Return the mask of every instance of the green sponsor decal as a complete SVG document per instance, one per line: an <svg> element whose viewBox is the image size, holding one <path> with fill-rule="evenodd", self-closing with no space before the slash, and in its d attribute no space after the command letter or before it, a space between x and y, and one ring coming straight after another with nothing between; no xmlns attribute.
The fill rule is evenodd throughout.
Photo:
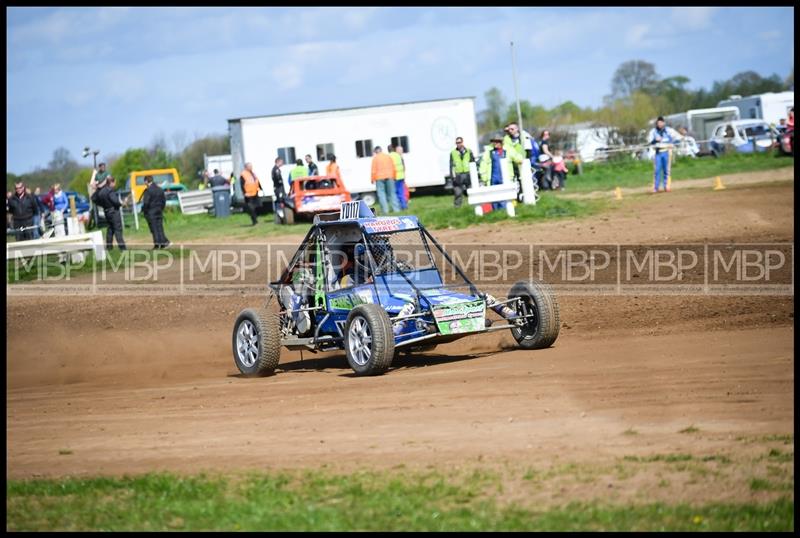
<svg viewBox="0 0 800 538"><path fill-rule="evenodd" d="M332 297L329 300L330 308L336 310L351 310L361 304L371 303L373 298L371 292L367 290L361 292L362 296L356 293Z"/></svg>
<svg viewBox="0 0 800 538"><path fill-rule="evenodd" d="M485 304L483 300L443 305L437 305L432 311L437 324L440 334L455 334L478 331L485 329Z"/></svg>

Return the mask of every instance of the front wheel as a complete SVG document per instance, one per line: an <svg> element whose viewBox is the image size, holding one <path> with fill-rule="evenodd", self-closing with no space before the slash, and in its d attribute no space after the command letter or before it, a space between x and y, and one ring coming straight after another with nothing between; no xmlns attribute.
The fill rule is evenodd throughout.
<svg viewBox="0 0 800 538"><path fill-rule="evenodd" d="M345 338L344 342L346 355L349 364L357 376L381 375L386 372L390 366L394 355L394 337L390 320L385 310L375 304L364 304L356 307L349 314L345 328Z"/></svg>
<svg viewBox="0 0 800 538"><path fill-rule="evenodd" d="M280 325L278 316L274 313L261 310L246 309L239 314L234 325L232 342L234 361L240 372L248 376L263 376L272 374L277 366L280 358Z"/></svg>
<svg viewBox="0 0 800 538"><path fill-rule="evenodd" d="M363 200L367 205L367 206L371 207L375 205L377 201L376 195L373 193L364 193L359 196L359 200Z"/></svg>
<svg viewBox="0 0 800 538"><path fill-rule="evenodd" d="M511 329L512 335L520 346L525 349L540 349L550 347L558 337L560 327L559 306L552 288L548 284L538 281L518 282L510 290L508 297L512 298L517 297L521 299L516 302L516 310L518 315L525 316L525 322L522 326Z"/></svg>

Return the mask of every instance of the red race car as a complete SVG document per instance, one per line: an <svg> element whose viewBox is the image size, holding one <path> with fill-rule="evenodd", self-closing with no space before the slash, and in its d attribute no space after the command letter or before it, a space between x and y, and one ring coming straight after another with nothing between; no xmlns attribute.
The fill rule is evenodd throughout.
<svg viewBox="0 0 800 538"><path fill-rule="evenodd" d="M293 224L296 216L306 215L312 217L316 213L338 211L342 203L351 201L351 196L340 179L334 176L309 176L295 179L291 184L289 193L285 197L283 201L279 202L275 215L276 222L282 224Z"/></svg>

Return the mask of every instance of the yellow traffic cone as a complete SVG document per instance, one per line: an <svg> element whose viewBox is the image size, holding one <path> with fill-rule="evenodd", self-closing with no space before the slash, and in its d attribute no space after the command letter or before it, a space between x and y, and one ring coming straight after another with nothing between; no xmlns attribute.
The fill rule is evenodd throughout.
<svg viewBox="0 0 800 538"><path fill-rule="evenodd" d="M617 200L621 200L623 199L621 187L616 187L615 192L615 199Z"/></svg>
<svg viewBox="0 0 800 538"><path fill-rule="evenodd" d="M723 190L726 188L723 184L721 179L718 175L715 180L715 184L713 190Z"/></svg>

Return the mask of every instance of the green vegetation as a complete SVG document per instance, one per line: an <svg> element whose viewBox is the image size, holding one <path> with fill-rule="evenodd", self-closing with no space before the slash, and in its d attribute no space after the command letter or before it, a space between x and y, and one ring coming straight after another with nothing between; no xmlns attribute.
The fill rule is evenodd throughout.
<svg viewBox="0 0 800 538"><path fill-rule="evenodd" d="M781 483L777 483L761 478L753 478L750 482L750 487L751 491L791 491L793 488L793 483L785 482Z"/></svg>
<svg viewBox="0 0 800 538"><path fill-rule="evenodd" d="M690 426L679 431L678 433L687 434L695 433L701 431L697 428L693 426L695 425L690 425Z"/></svg>
<svg viewBox="0 0 800 538"><path fill-rule="evenodd" d="M612 190L618 186L622 188L652 187L653 165L651 161L634 160L630 159L612 162L587 163L583 165L583 174L576 176L570 175L567 180L567 189L564 193ZM673 181L708 178L730 174L774 169L793 166L793 159L777 157L770 153L758 154L730 154L716 159L711 157L693 158L676 158L673 164L671 175Z"/></svg>
<svg viewBox="0 0 800 538"><path fill-rule="evenodd" d="M644 463L657 462L666 462L668 463L694 460L692 454L684 454L678 453L676 454L660 454L648 456L624 456L622 460L627 461Z"/></svg>
<svg viewBox="0 0 800 538"><path fill-rule="evenodd" d="M149 474L136 477L7 481L7 530L269 530L320 531L353 530L424 531L493 530L545 530L549 531L610 530L626 531L687 530L736 531L748 530L793 531L794 500L785 497L763 503L686 505L649 504L616 506L598 502L569 504L547 510L515 503L501 503L495 497L497 477L485 472L446 476L438 472L412 473L389 471L337 475L324 472L289 472L227 477L201 475L185 477L168 474Z"/></svg>

